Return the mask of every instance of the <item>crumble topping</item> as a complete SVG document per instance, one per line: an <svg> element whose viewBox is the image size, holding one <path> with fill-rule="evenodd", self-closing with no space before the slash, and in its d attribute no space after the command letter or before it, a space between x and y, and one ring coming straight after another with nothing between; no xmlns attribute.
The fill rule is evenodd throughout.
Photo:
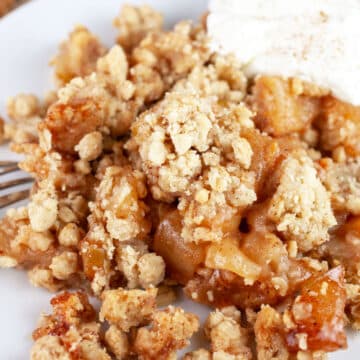
<svg viewBox="0 0 360 360"><path fill-rule="evenodd" d="M116 326L115 325L111 325L107 331L105 333L105 340L106 344L109 348L110 351L115 355L116 359L123 360L121 359L127 358L126 357L129 352L129 342L126 333L121 330Z"/></svg>
<svg viewBox="0 0 360 360"><path fill-rule="evenodd" d="M94 160L102 154L103 146L103 142L102 133L96 131L86 134L75 147L75 149L79 154L80 159L87 161L91 161Z"/></svg>
<svg viewBox="0 0 360 360"><path fill-rule="evenodd" d="M100 40L85 27L81 25L77 25L69 35L67 40L60 44L59 49L59 53L52 59L51 64L54 68L55 76L57 82L59 86L63 86L75 77L88 75L96 70L96 63L97 59L105 54L107 50L101 43Z"/></svg>
<svg viewBox="0 0 360 360"><path fill-rule="evenodd" d="M254 327L257 352L259 360L269 360L275 357L282 360L285 360L289 358L289 353L285 341L281 335L283 325L281 315L269 306L264 305L258 314L256 320Z"/></svg>
<svg viewBox="0 0 360 360"><path fill-rule="evenodd" d="M42 185L44 185L33 197L31 202L28 208L29 218L32 229L39 232L48 230L55 222L57 218L58 212L58 202L57 195L53 186L50 182L43 182Z"/></svg>
<svg viewBox="0 0 360 360"><path fill-rule="evenodd" d="M236 228L237 224L237 220L241 211L256 200L256 194L254 190L254 179L253 174L247 173L230 166L226 168L219 166L213 166L209 171L204 173L203 179L192 184L187 195L180 199L178 207L181 215L183 215L184 226L181 234L185 241L202 242L219 242L228 231ZM198 202L195 194L195 202L194 199L194 193L199 195L199 192L207 191L206 196L202 201ZM210 220L210 224L206 223Z"/></svg>
<svg viewBox="0 0 360 360"><path fill-rule="evenodd" d="M33 347L31 351L31 356L30 354L32 360L43 360L51 358L55 359L64 360L69 360L71 359L65 348L57 337L46 335L37 340Z"/></svg>
<svg viewBox="0 0 360 360"><path fill-rule="evenodd" d="M121 330L128 332L131 327L142 325L148 323L152 318L156 305L156 299L157 289L140 290L129 290L117 289L115 290L108 290L103 292L102 297L102 304L100 312L100 318L103 322L104 318Z"/></svg>
<svg viewBox="0 0 360 360"><path fill-rule="evenodd" d="M360 111L358 107L340 101L332 97L325 97L323 100L322 109L322 113L317 122L317 124L321 132L320 143L325 150L335 153L342 147L349 158L359 156L359 141L360 132L359 121Z"/></svg>
<svg viewBox="0 0 360 360"><path fill-rule="evenodd" d="M306 251L323 242L329 240L328 229L332 226L336 225L336 220L332 212L329 195L317 176L315 168L310 158L300 153L291 155L283 162L280 178L280 183L271 201L269 212L269 216L277 225L277 230L283 233L288 240L295 240L301 250Z"/></svg>
<svg viewBox="0 0 360 360"><path fill-rule="evenodd" d="M69 278L69 276L77 272L78 266L78 254L74 252L69 251L65 251L59 255L54 257L49 267L52 271L54 277L60 280L64 280Z"/></svg>
<svg viewBox="0 0 360 360"><path fill-rule="evenodd" d="M190 313L186 313L183 309L170 306L162 311L158 311L154 313L152 323L150 328L144 327L140 328L137 333L134 344L134 348L136 353L140 354L139 359L164 359L174 358L175 351L189 345L189 340L193 334L199 327L198 317Z"/></svg>
<svg viewBox="0 0 360 360"><path fill-rule="evenodd" d="M159 13L150 7L145 5L144 6L136 7L128 5L124 5L121 10L120 14L113 21L114 26L119 30L119 35L117 41L125 51L129 52L140 43L142 39L146 37L148 33L160 31L163 25L163 16Z"/></svg>
<svg viewBox="0 0 360 360"><path fill-rule="evenodd" d="M87 296L80 292L72 293L65 292L54 297L51 301L53 309L53 314L49 315L44 315L40 320L38 327L33 333L34 344L31 351L31 360L40 360L49 358L63 360L67 359L72 360L78 358L91 360L92 359L111 360L110 356L103 346L101 341L100 332L100 324L96 322L96 315L95 311L88 301Z"/></svg>
<svg viewBox="0 0 360 360"><path fill-rule="evenodd" d="M173 306L176 296L173 286L180 285L191 298L217 309L210 313L204 329L211 346L186 354L184 359L214 360L277 359L323 359L324 353L345 347L344 316L354 328L359 329L359 246L357 136L358 108L337 100L326 90L300 80L265 76L249 79L234 57L210 53L204 26L182 21L169 31L162 30L162 16L148 7L125 6L114 22L119 31L117 44L107 50L90 31L79 25L61 46L53 64L60 89L41 100L31 94L19 94L8 101L9 124L0 122L0 140L12 140L11 149L26 156L19 166L35 178L29 205L23 208L10 210L0 223L0 267L17 267L26 269L32 284L56 291L68 288L82 289L101 300L100 323L84 293L62 293L53 299L54 314L45 316L34 333L33 359L159 359L175 359L199 327L198 317Z"/></svg>
<svg viewBox="0 0 360 360"><path fill-rule="evenodd" d="M323 163L325 167L321 167L320 171L320 175L325 186L331 195L333 209L337 211L346 211L356 215L360 215L360 158L354 158L342 163L337 163L330 160Z"/></svg>
<svg viewBox="0 0 360 360"><path fill-rule="evenodd" d="M85 273L92 282L92 288L98 295L105 288L107 288L116 270L121 271L127 282L128 288L142 287L146 288L157 285L163 280L165 273L165 265L161 257L148 251L147 237L151 226L147 217L148 209L143 200L147 194L144 176L140 171L134 170L128 165L123 167L111 166L107 168L97 189L96 201L90 205L89 230L86 236L80 244ZM112 260L117 264L115 269L111 265Z"/></svg>
<svg viewBox="0 0 360 360"><path fill-rule="evenodd" d="M222 92L223 87L230 90L233 83L241 88L235 88L234 93L243 88L244 82L227 81L225 69L217 65L221 61L217 59L216 65L206 68L195 68L187 80L178 82L173 91L165 95L165 99L138 117L132 128L133 136L127 146L131 150L137 147L142 163L142 167L150 182L153 197L158 200L171 201L175 198L179 199L179 209L184 218L184 227L182 235L186 241L219 241L222 235L222 225L218 224L223 216L236 216L239 211L256 200L256 194L254 190L254 174L248 170L251 164L252 152L250 143L244 138L239 137L243 126L244 130L254 125L250 119L251 113L242 105L233 105L228 109L222 109L221 101L233 101L225 98ZM212 227L202 226L204 219L213 218ZM209 85L211 80L215 81L214 87Z"/></svg>
<svg viewBox="0 0 360 360"><path fill-rule="evenodd" d="M346 284L347 299L347 303L346 305L347 309L347 313L350 319L353 329L358 330L360 329L360 285L350 284Z"/></svg>
<svg viewBox="0 0 360 360"><path fill-rule="evenodd" d="M60 282L55 279L51 270L46 268L43 268L39 265L35 265L32 269L28 271L28 277L30 282L33 286L38 287L44 288L51 292L56 292L60 290L61 290L64 285Z"/></svg>
<svg viewBox="0 0 360 360"><path fill-rule="evenodd" d="M134 355L141 359L168 359L173 357L176 351L188 345L188 340L199 326L197 317L179 308L169 307L163 310L156 309L156 289L140 290L131 290L117 289L103 292L103 301L100 313L100 317L101 321L107 320L110 324L110 328L105 332L105 340L113 354L119 359L127 358L130 355Z"/></svg>
<svg viewBox="0 0 360 360"><path fill-rule="evenodd" d="M13 97L10 97L7 101L7 114L10 120L10 121L3 124L3 140L11 140L12 142L20 144L25 143L36 143L39 137L37 129L38 124L42 121L45 116L47 109L55 100L52 92L49 92L42 101L34 95L30 94L19 94Z"/></svg>
<svg viewBox="0 0 360 360"><path fill-rule="evenodd" d="M176 351L188 345L188 339L197 331L199 326L197 317L189 313L185 313L183 309L177 308L170 306L163 310L157 310L155 301L157 292L157 289L139 290L130 290L119 289L104 291L102 297L103 301L100 312L100 317L101 321L107 320L111 324L105 335L105 340L108 344L112 352L121 359L132 353L140 359L168 359L173 357ZM130 335L133 329L133 336Z"/></svg>
<svg viewBox="0 0 360 360"><path fill-rule="evenodd" d="M58 240L61 245L66 246L77 246L79 242L82 237L82 230L74 223L70 222L64 226L59 233Z"/></svg>
<svg viewBox="0 0 360 360"><path fill-rule="evenodd" d="M239 358L250 359L252 357L250 348L248 346L249 344L248 331L242 327L240 323L241 319L241 313L234 307L227 307L220 310L210 313L205 325L205 332L211 343L211 350L214 354L213 356L218 357L217 353L222 352L226 354L239 356Z"/></svg>
<svg viewBox="0 0 360 360"><path fill-rule="evenodd" d="M20 94L14 97L10 97L7 102L7 112L9 117L15 120L23 120L35 116L39 113L40 109L40 104L38 98L31 94Z"/></svg>

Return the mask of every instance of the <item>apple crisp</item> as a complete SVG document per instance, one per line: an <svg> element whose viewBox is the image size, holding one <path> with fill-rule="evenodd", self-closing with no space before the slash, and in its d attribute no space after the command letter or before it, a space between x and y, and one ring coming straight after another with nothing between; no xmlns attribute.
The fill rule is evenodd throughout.
<svg viewBox="0 0 360 360"><path fill-rule="evenodd" d="M35 178L27 207L9 209L0 223L0 267L26 269L32 284L58 293L51 301L54 313L42 316L34 337L31 359L123 359L162 360L175 359L199 329L198 317L174 306L176 285L192 300L213 307L203 328L209 346L187 353L183 360L325 359L326 353L347 347L345 326L360 329L360 109L335 98L327 90L300 80L266 76L247 78L235 57L210 52L205 27L184 20L168 31L164 30L162 15L147 6L137 7L125 5L113 23L119 32L115 45L108 50L86 27L77 26L62 44L52 62L58 89L41 100L30 94L20 94L9 99L7 109L10 122L0 121L0 141L11 140L11 149L25 157L19 166ZM94 296L102 303L98 314L87 297Z"/></svg>
<svg viewBox="0 0 360 360"><path fill-rule="evenodd" d="M181 309L170 306L163 310L157 309L155 304L157 290L153 288L148 290L125 290L120 288L115 290L108 290L103 292L99 320L93 307L89 302L87 295L81 292L62 292L50 301L54 312L50 315L42 315L37 328L33 333L34 344L31 351L31 359L80 359L89 360L93 359L110 360L113 354L118 359L132 358L147 359L167 359L175 357L175 352L188 344L188 340L194 332L198 330L198 320L196 316ZM103 334L101 328L106 322L109 327Z"/></svg>

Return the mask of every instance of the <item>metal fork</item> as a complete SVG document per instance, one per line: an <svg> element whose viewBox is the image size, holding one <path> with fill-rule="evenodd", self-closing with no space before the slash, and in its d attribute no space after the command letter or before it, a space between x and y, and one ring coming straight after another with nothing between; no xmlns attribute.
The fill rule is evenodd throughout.
<svg viewBox="0 0 360 360"><path fill-rule="evenodd" d="M30 189L16 191L0 196L0 209L10 205L21 200L28 198L30 194ZM29 177L20 178L1 182L0 180L0 190L11 189L19 185L29 183L33 181L33 178ZM0 161L0 177L6 174L12 173L20 170L17 162L9 161Z"/></svg>

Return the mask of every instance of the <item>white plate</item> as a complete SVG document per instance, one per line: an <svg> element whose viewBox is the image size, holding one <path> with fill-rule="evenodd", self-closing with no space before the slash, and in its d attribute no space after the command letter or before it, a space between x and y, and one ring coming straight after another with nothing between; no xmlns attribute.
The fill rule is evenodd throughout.
<svg viewBox="0 0 360 360"><path fill-rule="evenodd" d="M56 53L59 42L66 37L75 24L80 23L87 26L109 46L114 42L115 32L111 24L112 20L118 13L122 3L148 3L164 13L167 25L186 18L198 19L200 15L206 8L206 0L129 0L125 1L121 0L34 0L20 8L0 21L0 114L5 115L5 102L7 97L22 92L31 92L42 96L45 92L53 87L51 78L52 74L47 65L51 57ZM31 333L41 312L50 310L49 303L51 295L44 290L35 288L30 285L24 272L15 270L0 270L0 359L9 360L21 360L29 358L29 350L32 344ZM349 350L330 355L330 359L335 360L344 359L357 360L360 347L359 336L351 334L349 344ZM198 313L203 320L206 316L207 308L183 299L180 303L188 310ZM17 158L3 146L0 150L0 160ZM5 213L0 211L0 216Z"/></svg>

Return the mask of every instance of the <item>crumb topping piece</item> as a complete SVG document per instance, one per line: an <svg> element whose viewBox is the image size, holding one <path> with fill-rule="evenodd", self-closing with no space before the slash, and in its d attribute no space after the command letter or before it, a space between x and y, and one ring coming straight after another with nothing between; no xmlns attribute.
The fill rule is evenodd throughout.
<svg viewBox="0 0 360 360"><path fill-rule="evenodd" d="M222 352L230 355L234 355L244 359L251 359L252 357L251 351L249 347L249 342L248 331L241 326L241 313L234 307L227 307L220 310L210 313L205 325L205 332L211 343L211 351L214 353L213 358L217 353Z"/></svg>
<svg viewBox="0 0 360 360"><path fill-rule="evenodd" d="M114 20L113 24L119 30L119 35L116 41L128 52L129 52L140 43L143 38L149 33L154 31L155 32L161 30L163 23L163 16L159 13L150 7L145 5L143 6L137 7L129 5L124 5L121 9L120 13Z"/></svg>
<svg viewBox="0 0 360 360"><path fill-rule="evenodd" d="M80 159L88 161L90 161L94 160L101 155L102 151L103 144L102 143L102 134L99 132L95 131L87 134L80 140L79 144L75 146L75 150L78 151Z"/></svg>
<svg viewBox="0 0 360 360"><path fill-rule="evenodd" d="M160 256L149 252L147 240L151 225L147 215L148 209L144 201L147 194L144 175L139 170L134 170L128 165L123 167L117 166L107 167L97 190L96 201L90 206L91 212L89 219L90 228L86 236L80 244L85 273L92 282L93 291L99 295L103 289L108 288L115 270L120 271L125 278L128 288L142 287L147 288L158 285L165 277L165 265L163 260ZM111 261L116 261L116 270L110 266Z"/></svg>
<svg viewBox="0 0 360 360"><path fill-rule="evenodd" d="M111 325L107 331L105 333L105 340L106 344L111 352L111 353L115 355L116 359L121 360L127 357L127 356L129 352L129 342L127 336L127 334L114 325Z"/></svg>
<svg viewBox="0 0 360 360"><path fill-rule="evenodd" d="M153 316L156 305L156 297L157 291L156 289L140 290L129 290L118 289L114 290L108 290L103 292L102 297L102 304L100 312L100 318L103 322L104 319L117 326L122 331L128 332L131 327L137 327L149 323Z"/></svg>
<svg viewBox="0 0 360 360"><path fill-rule="evenodd" d="M6 106L8 116L10 121L3 124L2 130L3 134L3 140L9 140L17 144L28 143L36 143L39 137L37 127L44 117L48 106L55 100L51 98L51 91L46 97L44 101L40 101L39 98L32 94L21 93L15 96L8 98Z"/></svg>
<svg viewBox="0 0 360 360"><path fill-rule="evenodd" d="M332 206L335 211L344 211L349 212L355 215L360 215L360 158L353 158L344 163L337 163L330 160L326 161L326 160L320 162L320 175L323 182L328 191L331 195Z"/></svg>
<svg viewBox="0 0 360 360"><path fill-rule="evenodd" d="M154 314L153 321L150 328L143 327L138 330L134 343L135 352L139 354L139 359L168 359L175 355L176 351L188 345L190 337L199 329L199 322L197 316L190 313L186 313L183 309L170 306L162 311L158 311Z"/></svg>
<svg viewBox="0 0 360 360"><path fill-rule="evenodd" d="M282 166L280 178L280 183L271 201L271 205L269 211L269 216L276 224L278 231L282 232L287 239L296 241L300 249L306 251L328 240L329 238L328 231L330 227L336 225L336 220L331 209L330 196L322 184L317 176L316 170L310 158L303 154L299 153L290 155L284 162Z"/></svg>
<svg viewBox="0 0 360 360"><path fill-rule="evenodd" d="M330 96L323 99L322 110L322 116L318 119L317 124L320 129L320 142L325 151L330 151L335 155L339 148L343 148L347 157L355 157L359 155L360 117L360 108L343 102Z"/></svg>
<svg viewBox="0 0 360 360"><path fill-rule="evenodd" d="M111 360L110 356L103 346L100 337L100 325L96 321L96 314L93 308L88 301L86 295L80 292L71 293L67 292L60 294L53 298L51 302L54 312L50 315L44 315L40 320L38 327L33 333L33 338L35 342L31 350L31 360L53 359L60 360L72 360L78 358L90 360L90 359Z"/></svg>
<svg viewBox="0 0 360 360"><path fill-rule="evenodd" d="M257 354L259 360L268 360L276 358L283 360L287 360L289 357L289 352L285 340L282 335L282 331L283 325L281 315L268 305L264 305L261 309L256 318L256 321L254 326Z"/></svg>
<svg viewBox="0 0 360 360"><path fill-rule="evenodd" d="M77 76L84 76L88 75L95 70L97 59L106 53L106 48L101 43L97 36L91 33L85 26L77 25L69 35L68 39L59 45L59 53L53 58L51 63L54 67L55 75L57 82L61 87Z"/></svg>

